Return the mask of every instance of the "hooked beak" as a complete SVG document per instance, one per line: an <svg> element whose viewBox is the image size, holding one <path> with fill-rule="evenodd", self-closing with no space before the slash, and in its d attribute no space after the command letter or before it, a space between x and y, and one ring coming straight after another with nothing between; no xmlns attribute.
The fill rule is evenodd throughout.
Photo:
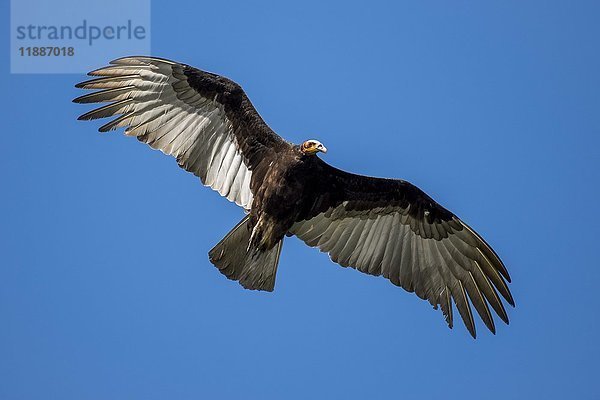
<svg viewBox="0 0 600 400"><path fill-rule="evenodd" d="M325 146L321 145L318 148L318 150L324 153L327 153L327 148Z"/></svg>

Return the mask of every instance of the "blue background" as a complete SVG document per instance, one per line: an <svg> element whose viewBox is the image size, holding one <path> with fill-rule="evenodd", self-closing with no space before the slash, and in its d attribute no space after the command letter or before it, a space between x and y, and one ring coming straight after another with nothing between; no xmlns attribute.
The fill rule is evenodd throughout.
<svg viewBox="0 0 600 400"><path fill-rule="evenodd" d="M10 0L11 49L2 54L11 56L11 73L77 73L84 74L89 71L90 66L104 63L116 53L131 52L138 53L149 53L151 46L150 24L151 14L151 0L104 0L100 1L88 0ZM24 47L23 53L27 53L27 48L38 46L73 47L75 51L71 57L21 57L19 48ZM144 35L135 35L136 26L145 29ZM113 38L107 39L102 35L106 27L110 27L106 33L111 38L111 28ZM127 27L130 21L131 31L125 30L118 31L119 27ZM51 39L53 33L65 39ZM93 35L102 37L95 40L90 37ZM49 29L41 29L38 33L38 27L46 27ZM69 31L69 27L73 37L69 38Z"/></svg>
<svg viewBox="0 0 600 400"><path fill-rule="evenodd" d="M509 1L484 4L462 1L337 3L305 2L291 6L273 2L153 2L152 53L226 75L241 83L262 115L277 133L296 142L315 137L330 149L324 159L341 168L371 175L403 178L417 184L479 231L501 255L512 275L517 308L509 310L511 326L500 325L495 337L478 324L479 339L473 341L458 320L454 330L447 329L440 312L385 280L338 267L324 255L292 238L285 241L275 293L253 293L224 278L208 261L207 252L243 216L241 211L177 167L175 161L117 133L97 134L99 123L77 122L75 117L90 108L69 102L81 92L73 87L84 75L10 75L8 56L0 66L2 121L0 171L2 220L0 227L0 399L222 399L313 398L591 399L599 396L598 226L600 102L599 2ZM5 24L1 50L8 55L8 29ZM2 1L2 12L8 18L8 6Z"/></svg>

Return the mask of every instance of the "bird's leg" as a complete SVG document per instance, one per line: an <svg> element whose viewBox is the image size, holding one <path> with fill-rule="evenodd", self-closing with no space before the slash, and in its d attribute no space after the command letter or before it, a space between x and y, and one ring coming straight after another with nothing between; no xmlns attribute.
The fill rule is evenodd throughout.
<svg viewBox="0 0 600 400"><path fill-rule="evenodd" d="M267 216L261 216L252 229L247 249L248 253L251 249L256 252L261 252L272 248L281 238L274 240L274 228L273 221Z"/></svg>
<svg viewBox="0 0 600 400"><path fill-rule="evenodd" d="M248 244L246 251L248 252L252 246L258 230L258 224L257 224L253 227L252 231Z"/></svg>

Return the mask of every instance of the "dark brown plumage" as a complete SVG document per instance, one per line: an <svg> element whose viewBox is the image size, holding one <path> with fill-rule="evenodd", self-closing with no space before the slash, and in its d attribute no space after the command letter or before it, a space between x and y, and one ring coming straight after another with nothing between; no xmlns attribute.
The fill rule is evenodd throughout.
<svg viewBox="0 0 600 400"><path fill-rule="evenodd" d="M119 116L99 128L102 132L126 126L125 133L175 158L182 168L199 176L202 182L245 209L248 215L209 253L210 260L227 277L238 281L248 289L273 290L279 256L285 236L295 235L309 245L328 253L334 262L373 275L381 275L441 309L449 326L453 325L452 302L454 302L469 332L475 338L475 326L469 302L473 305L487 327L495 333L494 321L489 306L508 324L508 317L499 294L514 307L514 301L507 285L511 279L500 258L482 238L456 216L438 204L418 188L405 181L361 176L339 170L322 161L315 153L327 151L318 141L310 140L299 146L287 142L273 132L261 118L240 86L229 79L168 60L149 57L128 57L113 61L110 66L89 73L97 78L78 84L79 88L100 90L74 99L79 103L109 103L80 116L83 120Z"/></svg>

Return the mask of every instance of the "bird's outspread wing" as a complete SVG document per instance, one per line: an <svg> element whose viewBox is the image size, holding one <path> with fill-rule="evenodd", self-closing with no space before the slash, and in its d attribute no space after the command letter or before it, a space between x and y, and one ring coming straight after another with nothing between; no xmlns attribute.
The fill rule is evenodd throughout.
<svg viewBox="0 0 600 400"><path fill-rule="evenodd" d="M469 332L475 338L475 326L469 302L473 305L488 328L495 333L494 323L488 303L506 324L508 317L498 292L514 307L514 301L506 282L511 279L501 260L488 244L471 228L416 187L406 181L359 176L339 170L318 159L314 165L319 178L314 180L313 194L314 202L305 207L290 231L309 245L328 253L334 262L373 275L382 275L393 283L427 300L436 308L440 307L449 326L453 326L452 302L454 302Z"/></svg>
<svg viewBox="0 0 600 400"><path fill-rule="evenodd" d="M125 133L142 141L166 154L174 156L181 167L199 177L203 183L247 210L251 208L253 197L251 186L252 176L258 165L280 148L290 145L273 132L262 119L240 86L229 79L176 62L152 57L127 57L112 61L110 66L93 71L89 75L99 77L76 85L77 88L101 90L73 99L78 103L109 103L82 115L78 119L87 120L118 116L98 129L103 132L126 126Z"/></svg>

